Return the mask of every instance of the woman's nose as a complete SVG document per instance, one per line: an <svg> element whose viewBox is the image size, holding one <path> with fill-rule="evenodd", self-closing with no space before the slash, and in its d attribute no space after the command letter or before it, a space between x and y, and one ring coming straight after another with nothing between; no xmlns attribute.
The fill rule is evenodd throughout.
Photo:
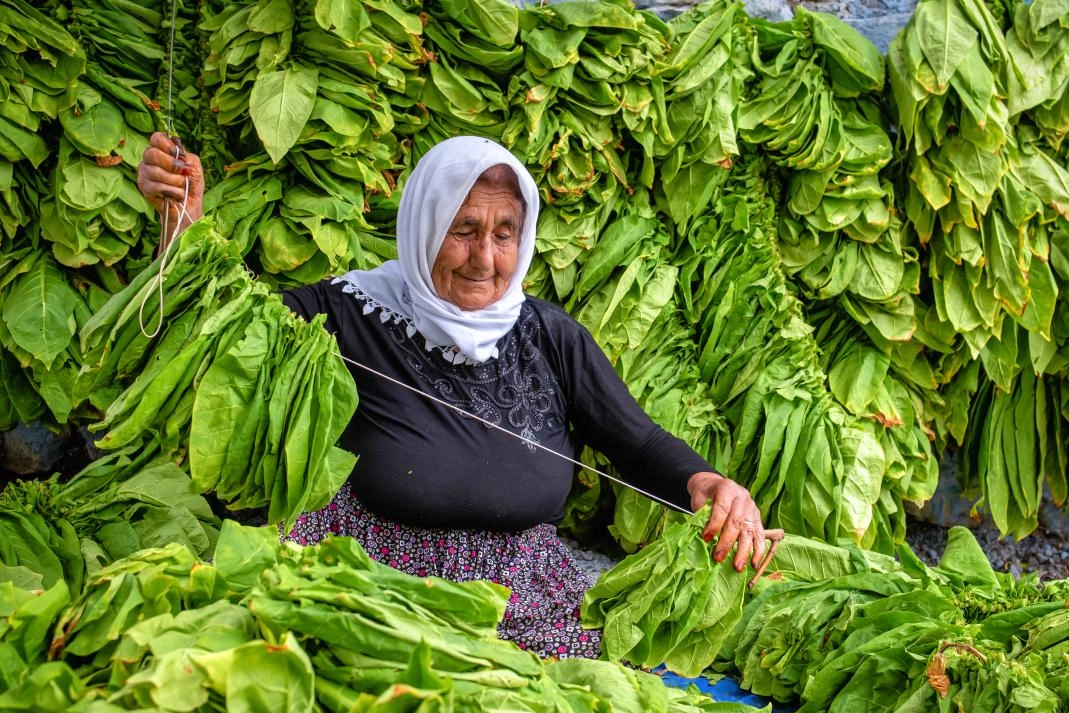
<svg viewBox="0 0 1069 713"><path fill-rule="evenodd" d="M488 235L483 235L470 243L469 252L469 264L482 270L491 270L494 264L493 255L493 243L492 238Z"/></svg>

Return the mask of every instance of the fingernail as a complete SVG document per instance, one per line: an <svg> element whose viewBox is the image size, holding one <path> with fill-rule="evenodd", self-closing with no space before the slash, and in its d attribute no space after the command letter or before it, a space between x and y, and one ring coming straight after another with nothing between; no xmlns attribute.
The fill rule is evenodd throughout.
<svg viewBox="0 0 1069 713"><path fill-rule="evenodd" d="M713 538L713 534L708 532L706 532L702 534L702 538L706 543L711 542Z"/></svg>
<svg viewBox="0 0 1069 713"><path fill-rule="evenodd" d="M738 572L742 572L745 566L741 564L737 564L736 563L735 568Z"/></svg>
<svg viewBox="0 0 1069 713"><path fill-rule="evenodd" d="M715 560L719 563L723 561L725 554L724 552L719 552L719 551L714 554L714 556Z"/></svg>
<svg viewBox="0 0 1069 713"><path fill-rule="evenodd" d="M179 169L179 174L183 176L187 176L191 175L191 170L188 166L184 166Z"/></svg>

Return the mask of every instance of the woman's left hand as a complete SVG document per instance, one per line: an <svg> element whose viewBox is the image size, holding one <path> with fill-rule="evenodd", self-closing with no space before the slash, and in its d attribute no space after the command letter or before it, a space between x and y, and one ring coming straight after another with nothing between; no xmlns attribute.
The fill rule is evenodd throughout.
<svg viewBox="0 0 1069 713"><path fill-rule="evenodd" d="M759 509L748 491L733 481L713 472L701 472L693 475L687 482L687 488L691 498L691 509L697 512L707 501L712 500L712 512L702 536L707 542L720 535L713 555L717 562L722 562L734 544L738 544L734 562L735 570L742 572L749 558L755 568L763 561L765 550L765 536Z"/></svg>

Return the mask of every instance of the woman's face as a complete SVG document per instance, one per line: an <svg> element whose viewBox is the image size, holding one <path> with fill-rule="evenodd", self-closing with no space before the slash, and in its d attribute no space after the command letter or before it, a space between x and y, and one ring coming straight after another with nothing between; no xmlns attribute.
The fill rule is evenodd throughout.
<svg viewBox="0 0 1069 713"><path fill-rule="evenodd" d="M516 268L523 215L522 204L507 184L485 182L480 179L473 187L453 220L431 269L432 281L439 297L463 310L481 310L495 302L505 294Z"/></svg>

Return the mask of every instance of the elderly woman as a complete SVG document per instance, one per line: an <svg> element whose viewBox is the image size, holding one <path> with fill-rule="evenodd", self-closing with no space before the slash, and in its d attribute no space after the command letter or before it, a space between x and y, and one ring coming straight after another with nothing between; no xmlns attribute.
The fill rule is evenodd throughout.
<svg viewBox="0 0 1069 713"><path fill-rule="evenodd" d="M398 260L287 292L283 300L305 318L325 313L342 355L379 373L350 366L360 394L359 407L341 442L360 457L349 481L325 509L304 514L288 537L305 544L335 533L357 537L372 557L415 575L436 575L455 580L489 579L510 587L511 599L499 633L542 656L598 656L600 633L578 626L578 606L591 582L555 534L573 478L574 464L534 444L574 458L584 443L606 454L627 481L666 500L695 510L711 499L714 507L704 537L720 536L713 556L720 562L737 543L733 564L741 572L749 558L757 565L765 549L760 513L746 489L719 474L687 445L658 427L638 406L589 332L558 307L523 294L521 284L533 258L539 201L535 183L523 165L503 147L484 138L457 137L438 144L419 161L403 190L397 222ZM180 220L176 204L188 195L188 220L199 218L203 181L196 156L179 154L164 134L155 134L139 170L139 187L172 227ZM451 404L481 420L460 415L439 402ZM488 427L483 421L505 428L522 440ZM402 385L436 397L434 402Z"/></svg>

